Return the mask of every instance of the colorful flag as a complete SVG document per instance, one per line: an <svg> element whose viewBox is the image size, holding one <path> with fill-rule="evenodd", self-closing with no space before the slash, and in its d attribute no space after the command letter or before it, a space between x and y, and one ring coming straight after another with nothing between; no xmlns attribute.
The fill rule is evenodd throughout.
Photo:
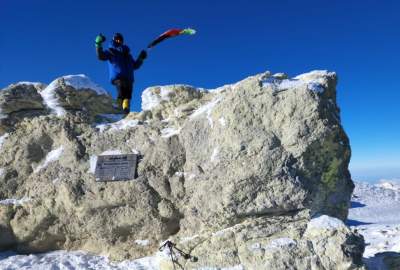
<svg viewBox="0 0 400 270"><path fill-rule="evenodd" d="M177 36L182 35L193 35L197 32L195 30L190 28L185 28L187 29L171 29L162 34L148 45L148 48L151 48L158 44L166 39Z"/></svg>

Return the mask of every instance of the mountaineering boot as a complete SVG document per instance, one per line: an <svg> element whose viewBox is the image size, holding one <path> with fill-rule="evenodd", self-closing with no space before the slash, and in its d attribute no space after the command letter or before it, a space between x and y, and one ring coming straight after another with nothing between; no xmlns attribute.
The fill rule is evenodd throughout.
<svg viewBox="0 0 400 270"><path fill-rule="evenodd" d="M129 114L130 110L130 100L128 99L124 99L122 103L122 108L125 114Z"/></svg>

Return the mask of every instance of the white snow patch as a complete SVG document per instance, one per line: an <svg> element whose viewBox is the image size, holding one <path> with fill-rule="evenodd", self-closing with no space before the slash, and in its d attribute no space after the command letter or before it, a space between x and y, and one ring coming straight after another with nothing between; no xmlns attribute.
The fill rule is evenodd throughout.
<svg viewBox="0 0 400 270"><path fill-rule="evenodd" d="M148 111L156 107L163 101L169 101L172 93L174 93L175 92L171 89L166 87L160 86L162 87L154 88L149 88L145 89L142 93L142 110L144 111ZM159 93L155 93L155 89L159 89Z"/></svg>
<svg viewBox="0 0 400 270"><path fill-rule="evenodd" d="M309 90L314 92L321 93L325 91L326 78L335 75L335 73L324 70L318 70L302 74L295 77L291 79L281 79L273 77L269 77L268 79L262 81L262 87L271 86L274 91L282 91L295 88L305 88Z"/></svg>
<svg viewBox="0 0 400 270"><path fill-rule="evenodd" d="M64 108L60 105L55 90L58 84L58 80L55 80L42 91L39 92L43 99L47 107L55 114L60 117L66 114L66 112Z"/></svg>
<svg viewBox="0 0 400 270"><path fill-rule="evenodd" d="M97 155L94 155L90 156L90 161L89 159L90 166L89 173L95 174L96 166L98 157Z"/></svg>
<svg viewBox="0 0 400 270"><path fill-rule="evenodd" d="M313 81L309 82L302 81L298 79L284 79L282 80L271 77L266 80L262 81L262 87L271 86L274 91L282 91L295 88L306 88L309 90L314 91L312 92L322 93L325 89L322 85L317 82Z"/></svg>
<svg viewBox="0 0 400 270"><path fill-rule="evenodd" d="M306 81L322 80L327 77L334 76L335 74L334 72L330 72L326 70L314 70L309 72L301 74L296 76L295 79Z"/></svg>
<svg viewBox="0 0 400 270"><path fill-rule="evenodd" d="M100 155L119 155L123 154L122 151L115 149L109 149L111 150L107 150L101 153Z"/></svg>
<svg viewBox="0 0 400 270"><path fill-rule="evenodd" d="M221 236L228 232L233 232L231 231L235 230L233 229L239 225L233 225L235 226L228 227L221 230L217 231L211 234L214 236Z"/></svg>
<svg viewBox="0 0 400 270"><path fill-rule="evenodd" d="M207 89L201 89L201 91L213 93L220 93L228 91L235 91L237 88L241 83L241 81L231 84L228 84L218 87L214 89L210 89L206 90Z"/></svg>
<svg viewBox="0 0 400 270"><path fill-rule="evenodd" d="M173 137L171 136L177 135L179 134L181 129L178 129L170 127L169 128L165 128L161 130L161 137L166 138Z"/></svg>
<svg viewBox="0 0 400 270"><path fill-rule="evenodd" d="M213 150L213 152L210 159L212 163L216 163L218 160L219 151L219 147L215 147Z"/></svg>
<svg viewBox="0 0 400 270"><path fill-rule="evenodd" d="M65 84L72 87L77 90L84 90L89 89L94 91L99 95L108 95L107 91L103 88L97 84L92 81L89 77L83 74L79 74L77 75L71 75L63 76L62 79L63 79Z"/></svg>
<svg viewBox="0 0 400 270"><path fill-rule="evenodd" d="M325 215L322 215L311 219L307 227L309 229L318 229L335 230L345 226L345 224L339 219Z"/></svg>
<svg viewBox="0 0 400 270"><path fill-rule="evenodd" d="M9 135L8 133L3 134L5 135L0 136L0 149Z"/></svg>
<svg viewBox="0 0 400 270"><path fill-rule="evenodd" d="M60 180L60 178L56 177L58 178L55 178L52 182L53 184L57 184Z"/></svg>
<svg viewBox="0 0 400 270"><path fill-rule="evenodd" d="M110 131L114 131L123 130L131 128L138 126L139 122L139 120L131 119L122 119L122 120L112 123L104 123L96 125L96 128L99 129L100 133L104 132L105 130Z"/></svg>
<svg viewBox="0 0 400 270"><path fill-rule="evenodd" d="M226 121L224 117L220 117L218 120L221 126L224 127L226 126Z"/></svg>
<svg viewBox="0 0 400 270"><path fill-rule="evenodd" d="M35 86L42 85L42 83L38 82L22 81L16 83L13 85L30 85Z"/></svg>
<svg viewBox="0 0 400 270"><path fill-rule="evenodd" d="M187 176L188 180L191 180L195 178L197 176L194 174L183 172L176 172L175 175L179 177L184 177L186 178Z"/></svg>
<svg viewBox="0 0 400 270"><path fill-rule="evenodd" d="M4 168L0 168L0 176L1 178L4 174L4 170L5 172Z"/></svg>
<svg viewBox="0 0 400 270"><path fill-rule="evenodd" d="M51 163L57 161L61 156L64 150L63 146L60 146L60 147L49 152L46 157L44 162L35 168L34 173L36 173L45 168Z"/></svg>
<svg viewBox="0 0 400 270"><path fill-rule="evenodd" d="M213 100L206 104L198 108L196 111L192 113L189 117L191 120L200 116L204 114L206 114L206 116L208 120L211 127L213 127L213 120L211 116L212 111L217 104L222 101L222 97L216 97L218 98L214 98Z"/></svg>
<svg viewBox="0 0 400 270"><path fill-rule="evenodd" d="M167 123L171 121L171 118L169 118L161 120L162 123ZM176 113L175 112L175 114L176 114Z"/></svg>
<svg viewBox="0 0 400 270"><path fill-rule="evenodd" d="M265 249L280 249L284 247L293 247L297 245L297 242L294 240L290 238L277 238L279 239L275 239L269 242Z"/></svg>
<svg viewBox="0 0 400 270"><path fill-rule="evenodd" d="M183 172L175 172L175 175L179 177L182 177L186 174Z"/></svg>
<svg viewBox="0 0 400 270"><path fill-rule="evenodd" d="M10 252L4 253L0 253L0 269L37 270L51 270L55 269L70 270L81 270L85 269L98 270L159 270L159 260L156 256L151 257L147 257L135 260L118 262L118 263L110 261L107 257L103 256L90 255L90 254L80 251L75 251L71 252L65 251L56 251L42 254L22 255L17 255Z"/></svg>
<svg viewBox="0 0 400 270"><path fill-rule="evenodd" d="M135 240L134 242L139 245L142 246L148 246L150 243L150 241L146 239L147 240Z"/></svg>
<svg viewBox="0 0 400 270"><path fill-rule="evenodd" d="M133 154L139 155L140 153L140 151L136 149L132 148L131 150Z"/></svg>
<svg viewBox="0 0 400 270"><path fill-rule="evenodd" d="M184 237L182 238L180 242L181 243L186 243L192 241L200 236L198 235L192 235L194 236Z"/></svg>
<svg viewBox="0 0 400 270"><path fill-rule="evenodd" d="M10 199L0 200L0 204L3 205L21 205L25 203L30 201L32 199L28 198L25 197L21 199Z"/></svg>

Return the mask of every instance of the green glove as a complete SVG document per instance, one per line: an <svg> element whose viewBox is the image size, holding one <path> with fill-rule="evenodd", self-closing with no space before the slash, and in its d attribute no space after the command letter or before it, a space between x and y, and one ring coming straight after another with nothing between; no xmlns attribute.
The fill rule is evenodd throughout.
<svg viewBox="0 0 400 270"><path fill-rule="evenodd" d="M96 36L95 43L97 48L102 46L102 44L106 39L106 37L100 33L97 37Z"/></svg>

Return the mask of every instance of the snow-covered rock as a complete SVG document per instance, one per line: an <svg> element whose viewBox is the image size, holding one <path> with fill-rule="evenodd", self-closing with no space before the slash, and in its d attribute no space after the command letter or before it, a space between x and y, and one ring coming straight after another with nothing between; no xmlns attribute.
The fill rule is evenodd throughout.
<svg viewBox="0 0 400 270"><path fill-rule="evenodd" d="M90 78L82 74L78 75L69 75L58 78L52 82L43 90L40 93L46 105L52 112L58 116L64 116L69 111L84 111L92 115L112 113L116 113L117 111L113 106L111 98L107 91L90 80Z"/></svg>
<svg viewBox="0 0 400 270"><path fill-rule="evenodd" d="M60 147L49 152L45 158L45 160L40 165L35 168L34 172L36 173L45 168L50 164L48 163L54 162L58 160L62 154L64 150L63 146L60 146Z"/></svg>
<svg viewBox="0 0 400 270"><path fill-rule="evenodd" d="M0 135L12 131L17 124L25 119L54 114L60 117L67 114L77 115L80 117L88 117L92 119L99 115L121 113L121 110L116 109L110 96L107 91L91 81L86 75L69 75L56 79L47 86L41 83L23 82L13 84L0 91Z"/></svg>

